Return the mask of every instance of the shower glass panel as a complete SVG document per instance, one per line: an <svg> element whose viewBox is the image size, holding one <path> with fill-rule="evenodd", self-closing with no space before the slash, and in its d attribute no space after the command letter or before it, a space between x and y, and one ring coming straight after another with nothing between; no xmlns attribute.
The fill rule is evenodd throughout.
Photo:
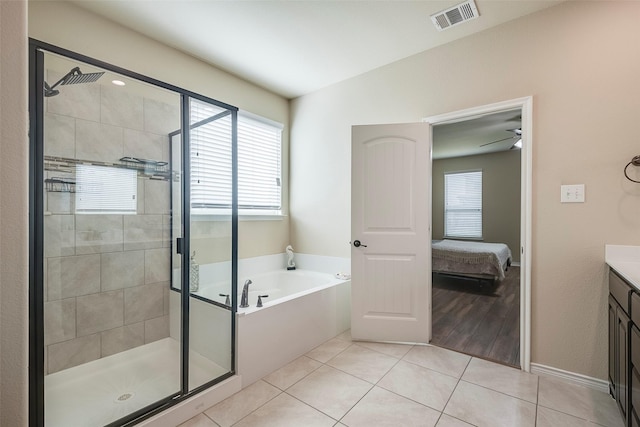
<svg viewBox="0 0 640 427"><path fill-rule="evenodd" d="M188 131L191 173L190 185L189 258L188 272L189 292L189 362L188 390L191 391L233 370L233 314L232 277L233 245L232 207L233 169L233 111L191 97L188 101L190 127ZM172 136L172 152L177 156L183 152L179 134ZM171 296L176 304L179 300L178 292ZM174 266L179 264L180 260L174 259Z"/></svg>
<svg viewBox="0 0 640 427"><path fill-rule="evenodd" d="M133 415L181 393L181 304L171 304L171 286L181 289L180 263L171 259L171 240L180 233L180 192L171 184L183 174L179 153L170 153L170 134L181 130L181 94L77 61L45 52L44 59L43 147L44 223L44 400L45 426L102 426Z"/></svg>

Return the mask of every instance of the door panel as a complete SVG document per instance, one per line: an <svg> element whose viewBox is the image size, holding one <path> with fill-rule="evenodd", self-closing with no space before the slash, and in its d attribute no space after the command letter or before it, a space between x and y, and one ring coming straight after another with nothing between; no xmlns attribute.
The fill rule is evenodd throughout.
<svg viewBox="0 0 640 427"><path fill-rule="evenodd" d="M389 229L398 230L413 231L414 225L412 182L415 173L413 160L416 154L417 147L416 141L393 137L384 137L364 142L362 148L365 169L362 173L366 179L362 181L364 198L363 204L367 209L363 211L364 217L363 232ZM380 193L384 187L391 191ZM403 171L406 173L399 173L395 171Z"/></svg>
<svg viewBox="0 0 640 427"><path fill-rule="evenodd" d="M367 285L368 294L365 300L365 310L364 315L370 318L411 318L414 311L412 277L415 273L415 256L365 255L364 281Z"/></svg>
<svg viewBox="0 0 640 427"><path fill-rule="evenodd" d="M352 132L352 239L361 241L361 245L352 247L352 335L355 340L429 342L430 275L430 164L429 160L430 138L430 126L426 123L393 125L354 126Z"/></svg>

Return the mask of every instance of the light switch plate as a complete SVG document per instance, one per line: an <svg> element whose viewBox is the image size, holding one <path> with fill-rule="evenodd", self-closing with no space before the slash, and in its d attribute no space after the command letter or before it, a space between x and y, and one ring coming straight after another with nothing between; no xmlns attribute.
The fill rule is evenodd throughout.
<svg viewBox="0 0 640 427"><path fill-rule="evenodd" d="M577 184L575 185L561 185L561 203L584 203L585 199L585 184Z"/></svg>

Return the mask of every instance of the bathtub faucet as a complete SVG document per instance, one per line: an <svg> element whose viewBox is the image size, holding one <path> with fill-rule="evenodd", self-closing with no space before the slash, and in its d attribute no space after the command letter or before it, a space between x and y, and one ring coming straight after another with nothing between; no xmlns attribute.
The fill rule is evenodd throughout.
<svg viewBox="0 0 640 427"><path fill-rule="evenodd" d="M243 308L249 307L248 301L249 285L253 283L252 282L251 280L247 279L244 284L241 297L240 307Z"/></svg>

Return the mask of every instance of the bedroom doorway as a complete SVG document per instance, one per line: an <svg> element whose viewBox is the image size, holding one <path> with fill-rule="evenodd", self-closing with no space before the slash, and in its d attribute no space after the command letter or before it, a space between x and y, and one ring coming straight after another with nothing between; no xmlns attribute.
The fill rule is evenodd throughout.
<svg viewBox="0 0 640 427"><path fill-rule="evenodd" d="M424 119L432 124L432 270L431 344L530 371L530 287L531 107L532 99L528 97Z"/></svg>

